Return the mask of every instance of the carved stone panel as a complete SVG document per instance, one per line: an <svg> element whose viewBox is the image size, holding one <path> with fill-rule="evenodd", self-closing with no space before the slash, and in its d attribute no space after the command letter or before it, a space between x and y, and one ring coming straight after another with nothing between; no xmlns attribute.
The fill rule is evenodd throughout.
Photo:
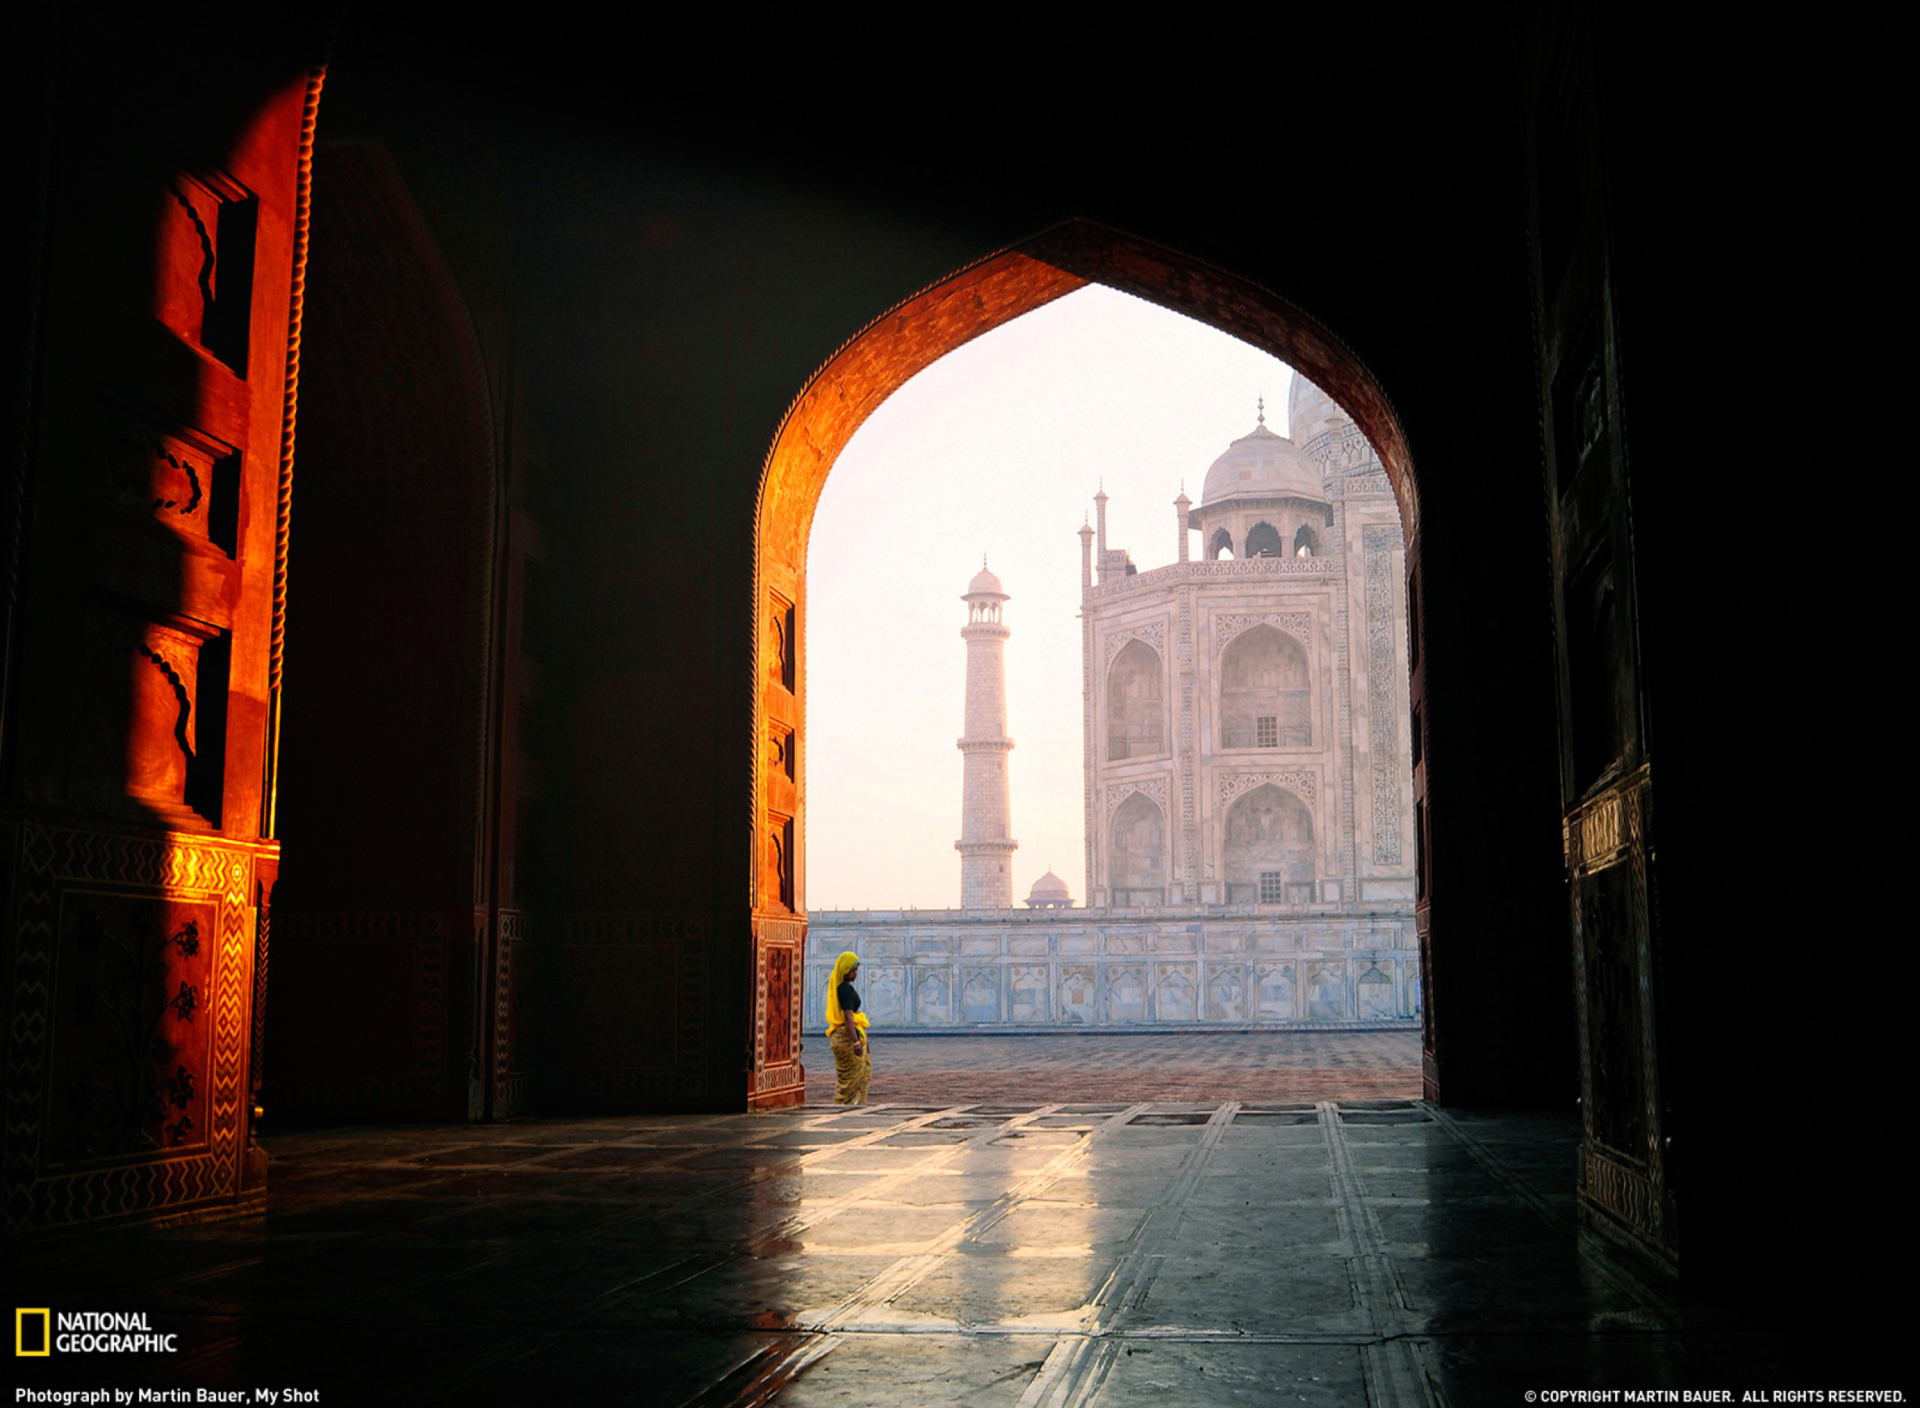
<svg viewBox="0 0 1920 1408"><path fill-rule="evenodd" d="M1118 1024L1144 1022L1148 1019L1146 975L1144 967L1131 964L1110 965L1107 970L1108 991L1107 996L1107 1013L1109 1022Z"/></svg>
<svg viewBox="0 0 1920 1408"><path fill-rule="evenodd" d="M947 1024L953 1020L952 1005L953 980L951 968L917 968L914 979L914 1010L917 1021L923 1024Z"/></svg>
<svg viewBox="0 0 1920 1408"><path fill-rule="evenodd" d="M1199 994L1195 965L1188 963L1164 963L1155 965L1152 997L1154 1020L1166 1022L1188 1022L1197 1019L1199 1007Z"/></svg>
<svg viewBox="0 0 1920 1408"><path fill-rule="evenodd" d="M999 974L996 968L962 968L962 1020L971 1023L1000 1021L1001 1017L999 997Z"/></svg>
<svg viewBox="0 0 1920 1408"><path fill-rule="evenodd" d="M1308 965L1305 980L1306 1016L1309 1021L1342 1021L1348 1019L1343 965L1335 963L1320 963Z"/></svg>
<svg viewBox="0 0 1920 1408"><path fill-rule="evenodd" d="M1017 1023L1042 1023L1049 1021L1048 971L1044 965L1014 965L1009 974L1010 1021Z"/></svg>
<svg viewBox="0 0 1920 1408"><path fill-rule="evenodd" d="M252 994L254 858L271 850L178 837L163 839L28 824L0 830L15 896L12 979L17 998L6 1040L11 1095L4 1137L7 1227L15 1230L151 1211L236 1203L243 1198L242 1157L246 1141L249 1013Z"/></svg>
<svg viewBox="0 0 1920 1408"><path fill-rule="evenodd" d="M1263 1020L1289 1020L1295 1017L1294 990L1295 983L1293 965L1284 963L1262 963L1256 966L1259 1016Z"/></svg>
<svg viewBox="0 0 1920 1408"><path fill-rule="evenodd" d="M1249 1020L1247 970L1243 964L1223 964L1210 967L1207 983L1207 1019L1215 1021L1240 1022Z"/></svg>
<svg viewBox="0 0 1920 1408"><path fill-rule="evenodd" d="M1356 981L1356 1015L1361 1021L1393 1019L1396 1015L1392 977L1376 964L1369 964Z"/></svg>
<svg viewBox="0 0 1920 1408"><path fill-rule="evenodd" d="M77 890L64 893L58 943L60 957L54 1020L54 1080L48 1119L47 1166L134 1153L205 1146L208 1133L206 1102L212 1056L212 1018L208 1000L218 903Z"/></svg>
<svg viewBox="0 0 1920 1408"><path fill-rule="evenodd" d="M1098 1020L1097 1002L1098 998L1097 969L1092 965L1063 965L1060 971L1059 988L1059 1017L1062 1022L1078 1025L1092 1024Z"/></svg>

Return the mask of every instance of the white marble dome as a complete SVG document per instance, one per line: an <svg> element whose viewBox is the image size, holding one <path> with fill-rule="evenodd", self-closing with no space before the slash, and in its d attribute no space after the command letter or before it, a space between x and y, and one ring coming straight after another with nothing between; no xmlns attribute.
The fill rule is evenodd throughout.
<svg viewBox="0 0 1920 1408"><path fill-rule="evenodd" d="M1238 439L1213 463L1205 478L1201 503L1203 507L1236 498L1289 496L1324 502L1321 473L1301 452L1292 440L1272 432L1262 423L1249 434Z"/></svg>
<svg viewBox="0 0 1920 1408"><path fill-rule="evenodd" d="M1049 869L1044 875L1035 881L1025 902L1029 907L1067 906L1071 904L1071 894L1067 883Z"/></svg>
<svg viewBox="0 0 1920 1408"><path fill-rule="evenodd" d="M1004 591L1000 578L985 567L984 561L982 569L971 579L966 597L981 596L996 596L1006 599L1010 599Z"/></svg>

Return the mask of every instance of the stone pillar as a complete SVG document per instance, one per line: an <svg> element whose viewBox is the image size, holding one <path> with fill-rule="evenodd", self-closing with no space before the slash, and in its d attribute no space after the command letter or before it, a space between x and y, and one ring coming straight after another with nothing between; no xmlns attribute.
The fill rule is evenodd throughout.
<svg viewBox="0 0 1920 1408"><path fill-rule="evenodd" d="M1178 529L1177 534L1177 562L1184 563L1189 562L1189 545L1190 527L1189 522L1191 501L1183 490L1174 503L1176 508Z"/></svg>
<svg viewBox="0 0 1920 1408"><path fill-rule="evenodd" d="M1093 586L1093 567L1092 550L1094 531L1090 525L1084 523L1079 533L1082 545L1082 581L1083 593Z"/></svg>
<svg viewBox="0 0 1920 1408"><path fill-rule="evenodd" d="M1006 733L1004 644L1010 633L1000 620L1001 603L1010 599L984 563L963 598L969 605L969 620L961 633L968 650L964 736L957 741L964 758L962 836L955 844L962 857L962 909L1008 908L1012 906L1011 854L1018 846L1010 837L1010 809L1007 761L1014 742Z"/></svg>

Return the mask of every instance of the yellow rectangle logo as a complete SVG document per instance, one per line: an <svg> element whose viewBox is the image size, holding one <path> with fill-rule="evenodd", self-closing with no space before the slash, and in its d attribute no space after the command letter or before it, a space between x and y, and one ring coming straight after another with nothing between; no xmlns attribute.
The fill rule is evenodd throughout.
<svg viewBox="0 0 1920 1408"><path fill-rule="evenodd" d="M49 1357L51 1352L51 1308L16 1308L16 1357ZM30 1317L37 1317L39 1327L37 1337L38 1348L27 1348Z"/></svg>

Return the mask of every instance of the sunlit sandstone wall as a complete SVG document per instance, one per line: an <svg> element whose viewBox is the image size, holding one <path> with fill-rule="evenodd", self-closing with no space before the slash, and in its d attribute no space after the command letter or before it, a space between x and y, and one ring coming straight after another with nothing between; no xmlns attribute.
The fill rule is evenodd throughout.
<svg viewBox="0 0 1920 1408"><path fill-rule="evenodd" d="M1118 1027L1133 1025L1332 1026L1418 1023L1421 1000L1416 932L1412 913L1306 913L1282 921L1255 906L1187 906L1131 916L1084 910L928 911L825 911L811 915L806 972L806 1029L823 1030L824 987L835 955L850 949L863 957L858 989L875 1030L928 1029Z"/></svg>

